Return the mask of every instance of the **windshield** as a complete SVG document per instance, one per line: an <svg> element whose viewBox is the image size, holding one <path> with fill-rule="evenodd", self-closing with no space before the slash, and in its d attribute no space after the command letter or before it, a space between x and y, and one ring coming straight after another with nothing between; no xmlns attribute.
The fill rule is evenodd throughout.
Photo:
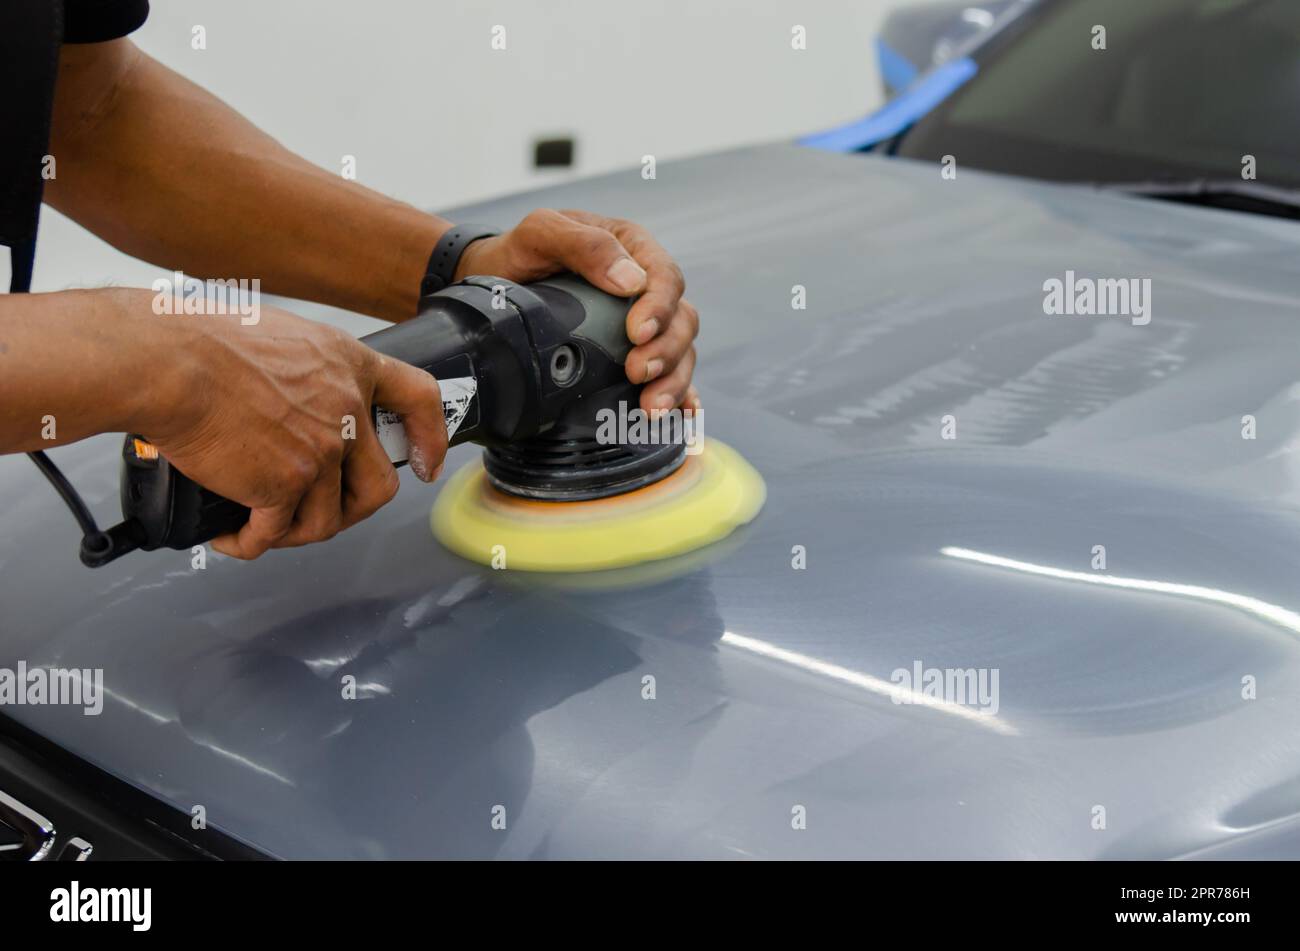
<svg viewBox="0 0 1300 951"><path fill-rule="evenodd" d="M961 165L1050 179L1095 182L1243 178L1243 167L1261 182L1290 189L1300 186L1300 0L1044 0L977 52L979 74L947 102L919 122L899 143L897 154L937 160L952 154Z"/></svg>

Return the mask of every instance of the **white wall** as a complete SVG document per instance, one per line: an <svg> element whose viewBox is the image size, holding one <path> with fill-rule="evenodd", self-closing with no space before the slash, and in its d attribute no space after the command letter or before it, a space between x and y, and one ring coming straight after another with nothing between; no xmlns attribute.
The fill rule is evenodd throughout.
<svg viewBox="0 0 1300 951"><path fill-rule="evenodd" d="M871 41L886 11L909 0L371 0L153 0L153 12L135 39L147 52L217 94L290 147L325 168L340 169L343 155L356 155L358 180L424 208L438 208L577 175L637 164L645 153L662 160L740 144L792 137L865 114L881 101ZM156 269L120 254L48 208L44 217L35 284L37 291L109 283L148 285ZM573 134L578 142L575 172L532 170L531 142L550 133ZM806 26L808 49L791 50L791 27ZM505 26L506 50L491 49L491 30ZM206 28L206 50L191 48L193 26Z"/></svg>

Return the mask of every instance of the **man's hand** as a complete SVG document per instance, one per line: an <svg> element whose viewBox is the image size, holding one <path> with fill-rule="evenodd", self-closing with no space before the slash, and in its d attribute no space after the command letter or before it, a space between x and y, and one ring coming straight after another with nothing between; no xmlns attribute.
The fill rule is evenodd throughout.
<svg viewBox="0 0 1300 951"><path fill-rule="evenodd" d="M644 228L630 222L577 211L535 210L508 233L471 243L460 260L456 279L475 274L494 275L525 283L564 270L575 272L600 289L621 296L641 295L628 314L627 335L635 346L626 360L626 373L633 383L647 383L641 397L642 408L648 412L682 406L698 409L698 396L691 382L696 356L693 344L699 328L698 312L682 298L685 286L682 273L669 255Z"/></svg>
<svg viewBox="0 0 1300 951"><path fill-rule="evenodd" d="M177 406L144 433L180 471L207 488L252 508L251 518L241 531L213 540L215 550L243 559L257 558L267 550L325 540L374 513L397 493L398 476L374 433L370 414L372 402L402 415L411 446L410 467L423 482L437 478L448 444L438 385L428 373L377 353L342 331L264 306L256 327L214 317L152 319L188 320L191 385ZM345 426L356 438L344 438Z"/></svg>
<svg viewBox="0 0 1300 951"><path fill-rule="evenodd" d="M410 465L417 477L430 482L438 476L448 443L438 384L427 372L381 355L340 330L264 305L254 326L225 316L164 316L153 311L155 293L137 288L0 296L0 453L45 449L106 432L133 432L145 436L184 474L206 488L251 508L251 519L241 531L214 540L216 550L241 558L255 558L269 549L324 540L375 512L395 494L399 480L370 423L372 403L402 415L410 445Z"/></svg>

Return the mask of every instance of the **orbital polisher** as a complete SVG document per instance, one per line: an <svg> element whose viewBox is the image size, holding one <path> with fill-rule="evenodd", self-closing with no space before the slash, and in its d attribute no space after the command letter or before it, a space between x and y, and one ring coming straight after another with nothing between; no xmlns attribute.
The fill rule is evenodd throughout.
<svg viewBox="0 0 1300 951"><path fill-rule="evenodd" d="M472 441L485 447L480 460L455 472L438 497L430 519L435 536L452 551L485 565L503 558L508 568L536 571L586 571L619 567L680 554L721 539L757 515L766 495L761 477L736 452L715 440L701 447L686 432L679 414L668 414L652 439L611 439L631 428L608 426L612 417L637 412L641 385L629 383L623 366L631 346L624 327L631 300L610 296L569 274L524 285L493 277L472 277L424 297L417 317L361 338L373 350L429 371L439 380L450 446ZM103 531L83 517L82 562L98 568L133 550L187 549L239 528L249 519L249 509L199 486L174 467L143 437L127 434L122 453L121 522ZM393 463L405 463L407 446L399 417L376 407L371 420Z"/></svg>

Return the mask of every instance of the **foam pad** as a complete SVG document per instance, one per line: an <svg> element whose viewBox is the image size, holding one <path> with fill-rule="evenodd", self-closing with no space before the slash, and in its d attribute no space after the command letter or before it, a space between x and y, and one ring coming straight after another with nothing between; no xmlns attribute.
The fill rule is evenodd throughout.
<svg viewBox="0 0 1300 951"><path fill-rule="evenodd" d="M533 572L582 572L624 567L684 554L722 539L758 515L767 494L761 476L736 451L710 438L699 454L689 456L677 471L659 482L610 498L573 502L540 501L507 495L491 485L479 460L453 473L436 500L430 517L434 535L450 550L477 563Z"/></svg>

